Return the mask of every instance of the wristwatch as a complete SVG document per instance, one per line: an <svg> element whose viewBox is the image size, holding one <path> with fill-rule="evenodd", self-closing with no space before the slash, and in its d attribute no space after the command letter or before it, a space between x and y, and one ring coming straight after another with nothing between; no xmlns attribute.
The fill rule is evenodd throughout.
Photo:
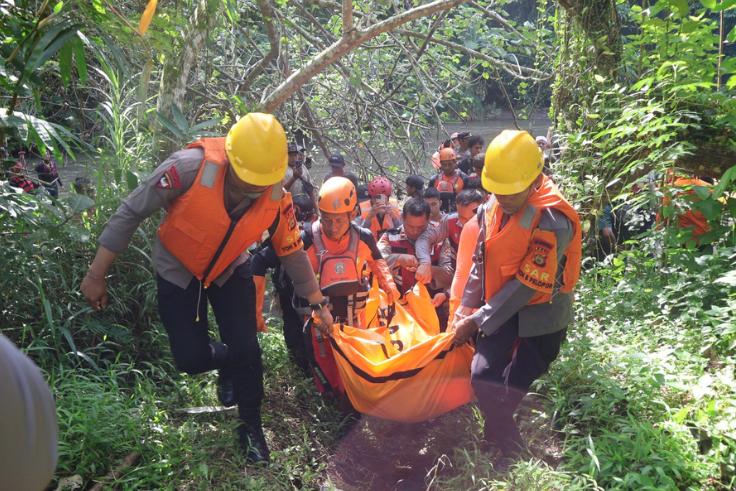
<svg viewBox="0 0 736 491"><path fill-rule="evenodd" d="M312 310L313 311L317 311L328 305L328 299L323 297L323 300L319 302L316 304L311 304L309 305Z"/></svg>

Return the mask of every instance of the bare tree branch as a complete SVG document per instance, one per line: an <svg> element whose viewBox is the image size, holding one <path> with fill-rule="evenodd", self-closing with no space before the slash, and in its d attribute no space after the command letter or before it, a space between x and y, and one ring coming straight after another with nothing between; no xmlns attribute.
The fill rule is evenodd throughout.
<svg viewBox="0 0 736 491"><path fill-rule="evenodd" d="M353 12L352 4L352 0L342 0L342 12L343 26L342 28L343 32L343 36L347 33L353 29L353 20L352 16Z"/></svg>
<svg viewBox="0 0 736 491"><path fill-rule="evenodd" d="M273 11L268 0L257 0L266 29L270 47L269 52L255 66L248 75L242 86L238 90L244 92L249 91L254 81L262 72L278 55L280 47L280 40L273 23Z"/></svg>
<svg viewBox="0 0 736 491"><path fill-rule="evenodd" d="M468 0L436 0L436 1L411 9L401 14L389 18L365 29L355 29L345 33L342 38L316 56L308 63L290 76L265 99L260 105L260 110L264 112L272 112L300 87L306 82L354 48L380 34L416 19L428 16L440 11L446 10L466 2Z"/></svg>
<svg viewBox="0 0 736 491"><path fill-rule="evenodd" d="M462 45L448 41L435 37L430 37L431 41L433 42L464 53L480 60L485 61L494 66L503 69L515 77L524 80L547 80L553 77L553 74L547 73L534 69L511 64L507 62L497 59L480 52L468 48ZM424 39L428 37L427 35L411 30L397 28L393 30L396 34Z"/></svg>

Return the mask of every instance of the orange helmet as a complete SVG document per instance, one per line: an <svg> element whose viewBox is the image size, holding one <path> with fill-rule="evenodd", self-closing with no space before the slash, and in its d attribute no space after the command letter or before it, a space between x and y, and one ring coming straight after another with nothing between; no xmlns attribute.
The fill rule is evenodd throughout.
<svg viewBox="0 0 736 491"><path fill-rule="evenodd" d="M349 213L353 211L357 204L357 196L355 188L353 184L349 179L342 177L332 177L325 182L319 191L318 206L320 210L329 213Z"/></svg>
<svg viewBox="0 0 736 491"><path fill-rule="evenodd" d="M443 148L440 152L439 158L440 162L454 160L456 160L456 154L453 148Z"/></svg>

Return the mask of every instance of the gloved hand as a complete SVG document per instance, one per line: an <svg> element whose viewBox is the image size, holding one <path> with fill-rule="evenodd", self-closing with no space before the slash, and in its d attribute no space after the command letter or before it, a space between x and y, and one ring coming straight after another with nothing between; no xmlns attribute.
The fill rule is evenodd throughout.
<svg viewBox="0 0 736 491"><path fill-rule="evenodd" d="M256 288L256 316L257 330L260 332L269 332L263 317L263 306L265 297L266 279L264 276L255 276L254 274L253 278Z"/></svg>

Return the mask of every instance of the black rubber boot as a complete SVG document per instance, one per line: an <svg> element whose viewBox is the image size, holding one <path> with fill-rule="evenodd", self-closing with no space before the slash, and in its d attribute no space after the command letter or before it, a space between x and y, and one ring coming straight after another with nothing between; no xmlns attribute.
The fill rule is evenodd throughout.
<svg viewBox="0 0 736 491"><path fill-rule="evenodd" d="M213 354L213 362L216 367L223 367L218 370L217 388L216 393L221 405L225 407L231 407L235 405L235 401L233 385L231 378L231 371L228 365L228 359L229 349L227 345L216 341L211 341L210 344Z"/></svg>
<svg viewBox="0 0 736 491"><path fill-rule="evenodd" d="M219 370L217 382L217 397L223 407L231 407L235 405L235 401L233 384L230 375L230 368L224 368Z"/></svg>
<svg viewBox="0 0 736 491"><path fill-rule="evenodd" d="M247 462L254 464L269 463L270 454L260 424L256 425L251 425L241 422L237 428L239 443L242 450L246 457Z"/></svg>

